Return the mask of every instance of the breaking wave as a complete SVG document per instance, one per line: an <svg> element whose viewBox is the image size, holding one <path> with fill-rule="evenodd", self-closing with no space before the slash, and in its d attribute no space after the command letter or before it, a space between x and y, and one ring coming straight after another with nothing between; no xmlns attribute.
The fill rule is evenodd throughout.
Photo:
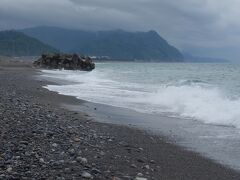
<svg viewBox="0 0 240 180"><path fill-rule="evenodd" d="M181 80L170 83L159 83L151 84L124 82L113 80L108 76L110 75L96 70L90 73L86 72L58 71L52 71L44 70L43 76L50 77L67 81L72 83L65 85L49 85L45 87L51 91L55 91L61 94L74 96L81 99L97 103L105 104L132 109L141 112L147 113L175 115L180 117L196 119L205 123L238 127L240 127L240 109L239 111L240 103L240 99L236 98L235 99L231 98L222 90L219 87L213 86L202 80Z"/></svg>

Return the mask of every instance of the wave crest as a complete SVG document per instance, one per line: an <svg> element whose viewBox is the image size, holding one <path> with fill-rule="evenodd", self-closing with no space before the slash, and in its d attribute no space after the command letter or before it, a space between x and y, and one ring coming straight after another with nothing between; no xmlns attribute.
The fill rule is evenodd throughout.
<svg viewBox="0 0 240 180"><path fill-rule="evenodd" d="M147 101L162 109L162 108L166 111L178 114L184 117L192 118L200 120L206 123L231 126L240 127L239 119L240 115L239 106L240 108L240 99L232 99L228 97L218 88L214 87L205 84L201 85L197 84L192 85L172 86L168 86L162 87L154 94L149 97Z"/></svg>
<svg viewBox="0 0 240 180"><path fill-rule="evenodd" d="M221 125L240 127L240 113L239 109L240 105L240 99L232 99L225 94L224 91L205 82L200 80L183 80L176 82L161 85L138 83L122 82L110 80L106 74L102 74L97 71L95 71L89 74L85 73L62 71L45 71L45 76L58 78L74 82L70 85L52 85L46 86L49 90L56 91L62 94L74 96L89 101L137 110L138 112L153 113L167 113L177 115L180 117L191 118L207 123Z"/></svg>

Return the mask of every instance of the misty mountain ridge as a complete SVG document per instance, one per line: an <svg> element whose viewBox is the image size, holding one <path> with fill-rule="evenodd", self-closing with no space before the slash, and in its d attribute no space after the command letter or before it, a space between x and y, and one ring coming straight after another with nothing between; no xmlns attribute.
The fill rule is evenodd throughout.
<svg viewBox="0 0 240 180"><path fill-rule="evenodd" d="M24 29L20 31L27 35L35 38L58 49L62 52L69 53L76 53L88 55L93 56L107 56L112 59L123 60L148 60L168 62L182 62L184 58L181 52L176 48L172 46L155 31L141 32L129 32L122 30L100 31L92 31L74 30L66 29L55 27L39 27Z"/></svg>
<svg viewBox="0 0 240 180"><path fill-rule="evenodd" d="M28 36L23 33L17 31L11 30L7 30L9 31L0 31L0 55L7 56L37 56L42 54L43 53L53 53L58 52L56 49L48 45L43 43L36 39Z"/></svg>
<svg viewBox="0 0 240 180"><path fill-rule="evenodd" d="M205 57L196 56L189 53L184 52L183 54L184 56L184 62L188 62L201 63L225 63L229 62L229 60L222 58Z"/></svg>

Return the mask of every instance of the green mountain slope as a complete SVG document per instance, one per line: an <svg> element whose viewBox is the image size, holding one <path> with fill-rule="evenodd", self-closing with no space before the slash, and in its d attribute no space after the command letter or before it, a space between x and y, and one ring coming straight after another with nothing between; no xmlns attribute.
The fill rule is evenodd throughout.
<svg viewBox="0 0 240 180"><path fill-rule="evenodd" d="M48 45L43 43L36 39L28 36L20 32L11 30L12 31L0 31L0 55L9 56L34 56L39 55L43 53L50 53L57 52L57 50Z"/></svg>
<svg viewBox="0 0 240 180"><path fill-rule="evenodd" d="M150 60L159 61L176 62L183 61L183 56L180 51L176 48L168 44L168 42L161 37L158 33L154 31L144 32L128 32L121 30L92 32L92 31L71 30L53 27L37 27L35 28L25 29L21 31L28 35L33 37L54 47L64 52L72 53L75 52L92 56L108 56L112 59L125 60L131 60L135 59L140 60Z"/></svg>

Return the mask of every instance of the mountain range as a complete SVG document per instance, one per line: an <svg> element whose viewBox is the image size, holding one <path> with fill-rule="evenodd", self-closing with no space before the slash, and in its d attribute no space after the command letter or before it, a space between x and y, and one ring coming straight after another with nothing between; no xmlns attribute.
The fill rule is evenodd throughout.
<svg viewBox="0 0 240 180"><path fill-rule="evenodd" d="M182 62L184 58L181 52L176 48L172 46L155 31L143 32L127 32L122 30L102 31L91 31L73 30L54 27L36 27L20 30L25 34L32 37L37 39L65 53L76 53L93 56L103 56L118 60L144 60L153 61L176 62Z"/></svg>
<svg viewBox="0 0 240 180"><path fill-rule="evenodd" d="M63 53L77 53L81 55L87 55L103 59L118 60L152 61L165 62L202 62L200 63L209 62L229 62L228 60L220 58L201 57L192 55L190 53L186 52L181 53L178 49L172 46L155 31L141 32L129 32L121 30L103 31L91 31L73 30L54 27L35 27L31 28L15 31L17 30L0 31L0 55L5 56L38 56L44 53L54 53L58 52Z"/></svg>
<svg viewBox="0 0 240 180"><path fill-rule="evenodd" d="M50 53L59 52L56 49L36 39L26 35L23 33L17 31L11 30L7 31L1 31L0 34L0 55L5 56L35 56L39 55L43 53Z"/></svg>

